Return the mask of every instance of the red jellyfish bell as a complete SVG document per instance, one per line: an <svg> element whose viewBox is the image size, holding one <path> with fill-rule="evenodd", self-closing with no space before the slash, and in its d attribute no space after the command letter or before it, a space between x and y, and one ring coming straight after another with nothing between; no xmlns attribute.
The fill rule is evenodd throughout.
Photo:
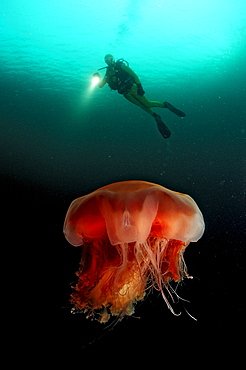
<svg viewBox="0 0 246 370"><path fill-rule="evenodd" d="M64 232L67 239L74 246L82 246L82 257L80 270L77 274L79 279L74 291L71 296L71 301L74 306L74 310L87 312L88 316L95 315L97 320L101 322L107 322L111 314L118 316L130 315L134 312L133 304L144 297L148 281L161 292L171 311L171 306L165 296L163 288L168 288L168 284L172 279L176 282L188 276L183 258L184 251L190 242L195 242L201 237L204 231L204 223L202 214L193 199L187 195L171 191L159 185L142 181L125 181L106 186L73 201L68 210L64 225Z"/></svg>

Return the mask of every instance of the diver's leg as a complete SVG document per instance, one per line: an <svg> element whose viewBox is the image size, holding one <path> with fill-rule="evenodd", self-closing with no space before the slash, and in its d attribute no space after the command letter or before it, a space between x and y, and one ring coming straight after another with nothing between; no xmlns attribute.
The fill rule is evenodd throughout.
<svg viewBox="0 0 246 370"><path fill-rule="evenodd" d="M159 107L164 108L164 103L163 103L156 101L149 101L144 95L142 96L137 95L137 100L139 100L144 106L148 108L153 107Z"/></svg>
<svg viewBox="0 0 246 370"><path fill-rule="evenodd" d="M180 117L185 117L186 115L186 114L172 105L168 102L163 102L163 103L155 101L150 101L143 95L144 96L139 96L137 92L137 87L135 83L129 93L131 95L142 105L147 108L156 107L166 108L170 110L172 112Z"/></svg>
<svg viewBox="0 0 246 370"><path fill-rule="evenodd" d="M169 138L171 134L171 132L166 125L162 122L161 117L154 112L149 108L148 108L141 103L138 99L136 99L134 95L130 93L126 94L124 94L124 97L131 102L136 105L140 107L148 113L153 116L157 124L157 127L159 131L164 138Z"/></svg>
<svg viewBox="0 0 246 370"><path fill-rule="evenodd" d="M143 109L144 110L149 114L153 116L154 114L154 112L149 108L145 106L131 94L129 93L123 95L127 100Z"/></svg>
<svg viewBox="0 0 246 370"><path fill-rule="evenodd" d="M137 91L137 87L136 84L134 84L129 92L129 94L133 97L143 106L147 108L155 107L159 107L164 108L164 103L159 102L155 101L149 101L144 95L142 96L138 95Z"/></svg>

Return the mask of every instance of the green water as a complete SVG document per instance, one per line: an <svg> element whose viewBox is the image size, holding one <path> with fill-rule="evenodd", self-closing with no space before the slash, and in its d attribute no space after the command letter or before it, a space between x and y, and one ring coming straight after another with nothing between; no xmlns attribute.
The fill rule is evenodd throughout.
<svg viewBox="0 0 246 370"><path fill-rule="evenodd" d="M1 139L2 172L6 175L32 182L35 186L46 187L63 192L72 191L79 195L111 182L129 179L151 180L173 189L207 197L213 187L221 191L226 189L237 197L237 189L241 189L244 168L245 108L245 33L246 7L242 1L177 1L104 1L45 1L3 1L1 17L1 78L3 85L1 92L2 130ZM102 90L90 88L91 75L99 68L105 66L103 58L107 52L114 54L115 58L125 58L139 77L150 100L169 101L188 115L182 120L166 110L154 109L173 132L171 138L165 141L158 132L155 121L146 113L106 87Z"/></svg>
<svg viewBox="0 0 246 370"><path fill-rule="evenodd" d="M79 196L111 182L129 179L138 179L156 182L175 190L189 193L205 203L213 191L232 196L240 201L242 197L242 185L244 169L245 105L245 29L246 7L243 1L198 1L193 0L177 1L104 1L50 1L16 0L11 2L3 0L1 17L1 78L2 82L1 97L1 168L3 174L55 191L71 192ZM166 110L154 109L173 132L169 140L164 140L158 132L155 121L146 113L106 87L102 89L90 89L91 74L105 65L103 58L106 53L113 53L116 59L124 57L139 77L150 100L168 101L187 113L183 120Z"/></svg>
<svg viewBox="0 0 246 370"><path fill-rule="evenodd" d="M19 0L11 1L3 0L1 17L1 37L2 41L1 62L1 169L3 174L55 191L70 192L80 195L114 181L137 179L156 182L176 190L190 193L200 199L209 197L212 191L233 195L234 199L242 199L242 185L244 169L245 109L245 65L246 5L240 0L197 1L193 0L175 1L90 1L47 1ZM116 59L124 57L139 77L150 100L169 101L188 114L183 120L166 110L156 109L172 132L171 138L165 141L158 132L155 121L147 114L105 86L103 90L90 88L91 76L97 69L105 65L103 58L106 53L113 53Z"/></svg>

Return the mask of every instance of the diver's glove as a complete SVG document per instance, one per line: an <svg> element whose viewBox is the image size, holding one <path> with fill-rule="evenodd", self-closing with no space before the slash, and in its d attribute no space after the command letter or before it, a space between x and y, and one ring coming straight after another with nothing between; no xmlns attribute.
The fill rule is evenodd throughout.
<svg viewBox="0 0 246 370"><path fill-rule="evenodd" d="M93 77L96 77L101 78L100 74L96 72L96 73L93 74Z"/></svg>
<svg viewBox="0 0 246 370"><path fill-rule="evenodd" d="M144 92L141 82L140 84L137 84L137 92L139 96L143 96L145 94L145 90Z"/></svg>

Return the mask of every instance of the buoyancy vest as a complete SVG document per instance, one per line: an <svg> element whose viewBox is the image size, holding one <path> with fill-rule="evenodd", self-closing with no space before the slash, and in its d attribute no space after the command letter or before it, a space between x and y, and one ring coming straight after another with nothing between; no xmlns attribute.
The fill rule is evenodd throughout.
<svg viewBox="0 0 246 370"><path fill-rule="evenodd" d="M112 90L116 90L121 94L128 93L131 88L134 82L134 80L132 76L121 68L122 64L125 63L128 67L128 62L127 62L123 59L118 59L115 64L114 69L107 69L106 75L107 77L107 82L109 86Z"/></svg>

